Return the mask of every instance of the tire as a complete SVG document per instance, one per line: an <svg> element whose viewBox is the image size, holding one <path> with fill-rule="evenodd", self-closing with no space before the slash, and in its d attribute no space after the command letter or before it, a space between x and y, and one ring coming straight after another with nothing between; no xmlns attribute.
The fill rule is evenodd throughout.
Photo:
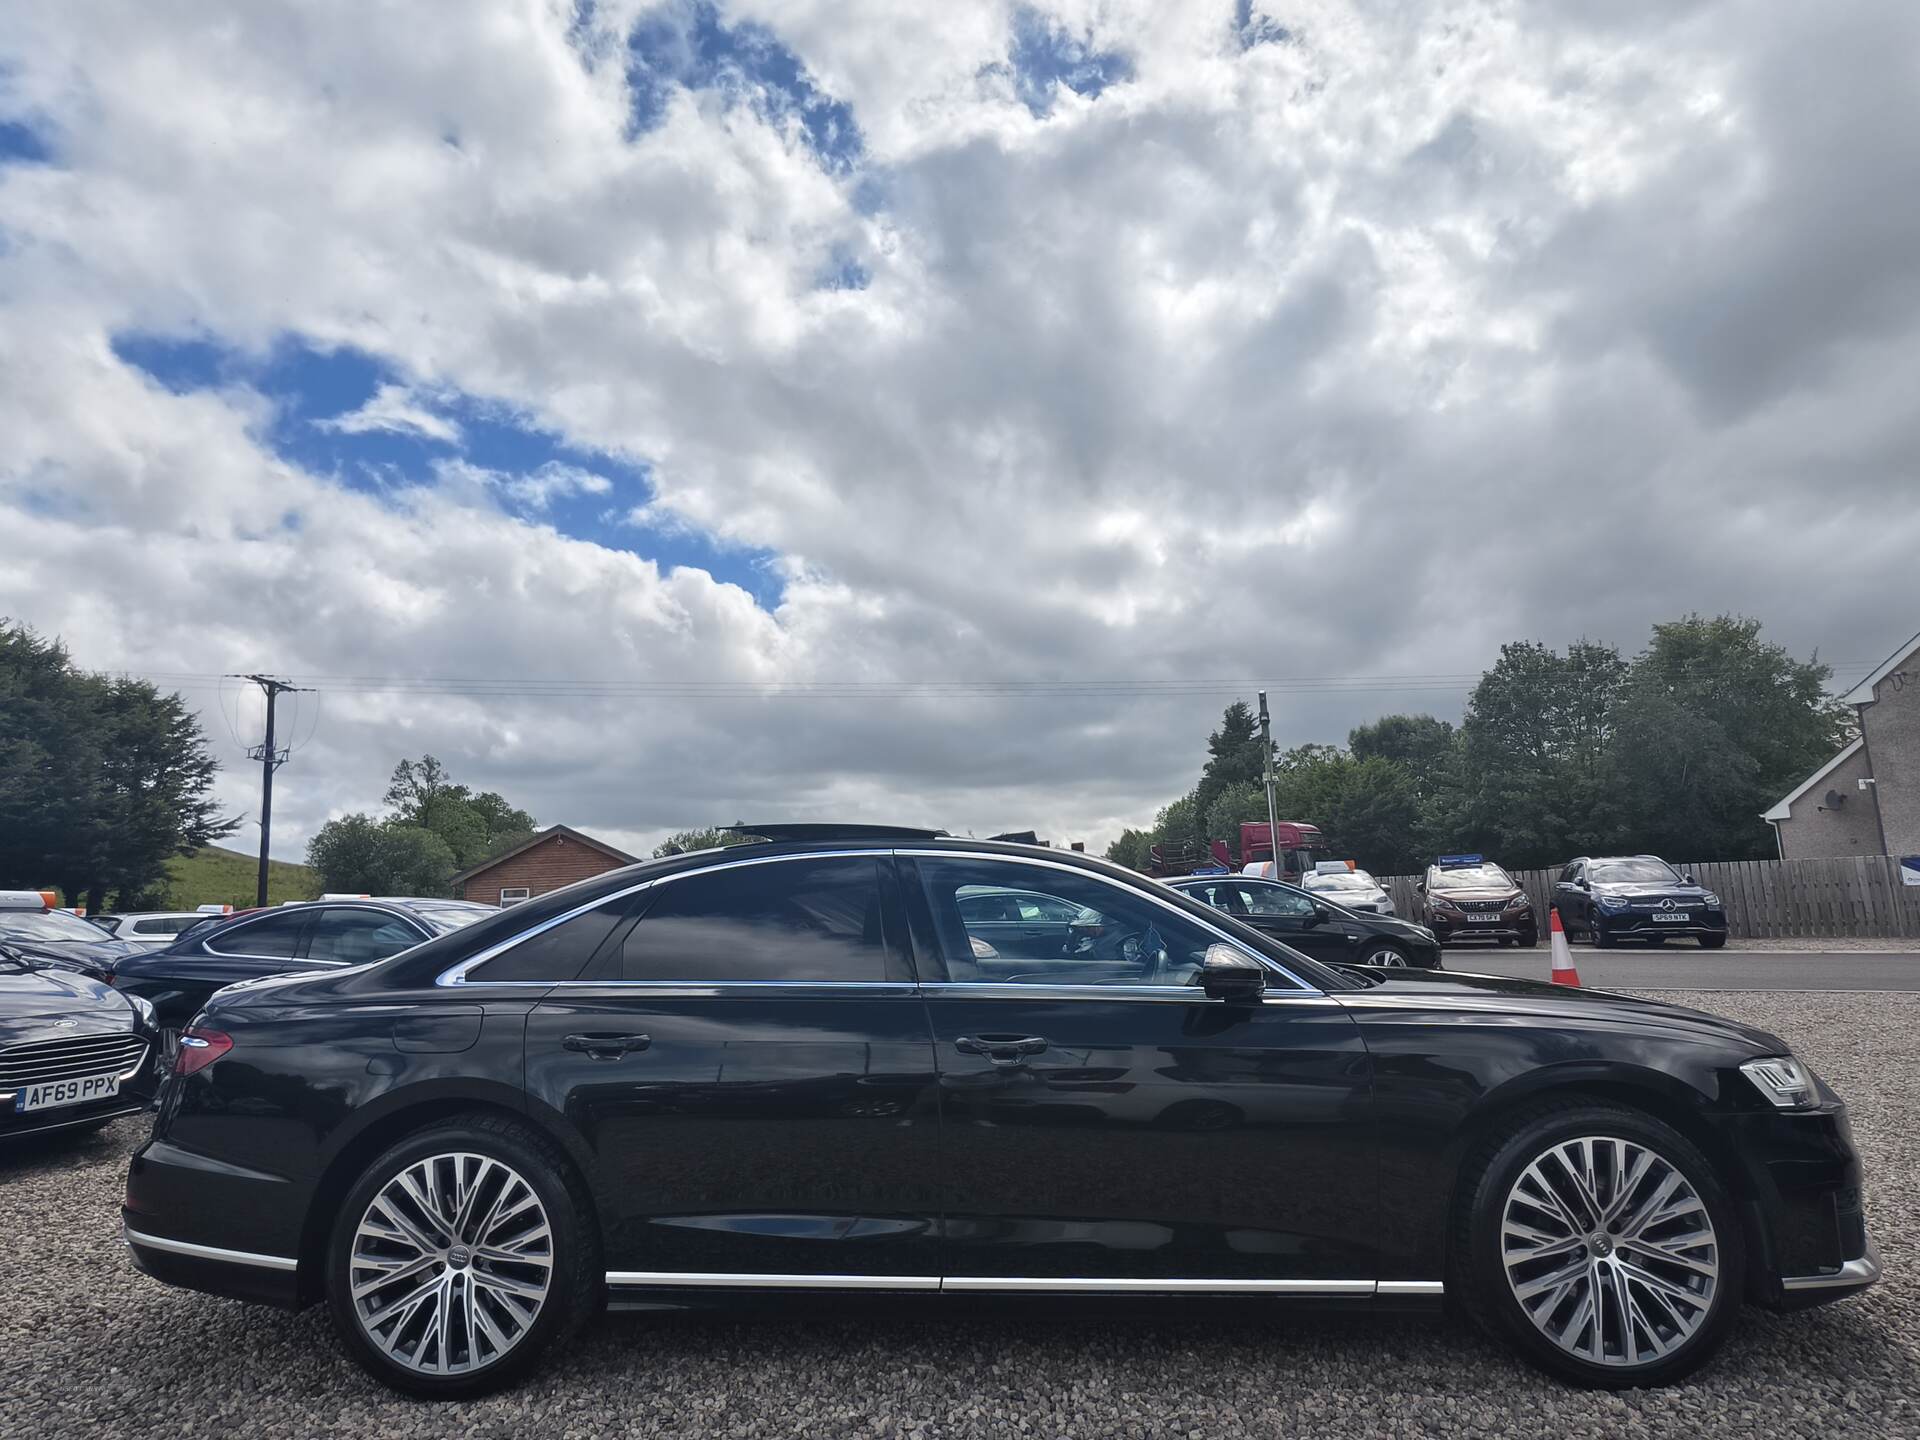
<svg viewBox="0 0 1920 1440"><path fill-rule="evenodd" d="M1618 938L1603 928L1597 920L1591 923L1591 933L1594 945L1599 949L1612 949L1618 945Z"/></svg>
<svg viewBox="0 0 1920 1440"><path fill-rule="evenodd" d="M1727 934L1721 934L1704 934L1698 937L1701 949L1723 949L1727 942Z"/></svg>
<svg viewBox="0 0 1920 1440"><path fill-rule="evenodd" d="M1741 1307L1745 1269L1744 1241L1737 1212L1712 1165L1685 1137L1649 1114L1620 1105L1575 1096L1546 1101L1508 1120L1472 1155L1462 1177L1452 1236L1450 1294L1457 1288L1466 1310L1489 1333L1513 1346L1530 1364L1571 1383L1589 1388L1616 1389L1673 1383L1707 1363L1723 1344ZM1602 1212L1623 1203L1621 1217L1582 1236L1592 1218L1580 1197L1585 1191L1563 1145L1612 1182L1594 1186ZM1550 1185L1562 1211L1584 1222L1573 1226L1532 1200ZM1668 1215L1632 1237L1637 1207ZM1579 1242L1566 1258L1530 1259L1531 1251ZM1617 1285L1625 1284L1633 1324L1621 1326ZM1545 1239L1536 1243L1505 1233L1508 1219ZM1680 1185L1658 1208L1651 1204L1671 1174ZM1621 1191L1619 1182L1645 1158L1647 1166L1631 1189ZM1640 1247L1641 1240L1664 1244L1666 1259ZM1590 1303L1598 1303L1599 1325L1583 1318ZM1529 1286L1537 1287L1526 1304L1519 1297Z"/></svg>
<svg viewBox="0 0 1920 1440"><path fill-rule="evenodd" d="M421 1398L456 1399L490 1393L527 1375L549 1347L567 1338L597 1309L602 1278L599 1238L584 1186L558 1147L527 1125L507 1117L478 1112L437 1123L401 1140L370 1163L341 1204L327 1251L325 1286L333 1325L349 1353L368 1373L394 1389ZM422 1219L429 1211L400 1187L407 1183L436 1200L469 1184L488 1211L459 1235L434 1234ZM373 1267L422 1264L426 1274L390 1280L355 1300L354 1277L375 1278ZM479 1253L482 1234L502 1247L499 1262ZM449 1300L439 1314L432 1307L442 1292ZM429 1239L457 1242L444 1250L428 1244ZM377 1317L400 1312L388 1329Z"/></svg>
<svg viewBox="0 0 1920 1440"><path fill-rule="evenodd" d="M1357 963L1376 968L1405 968L1411 965L1408 952L1393 942L1376 940L1363 943L1361 947L1361 957Z"/></svg>
<svg viewBox="0 0 1920 1440"><path fill-rule="evenodd" d="M1537 930L1524 931L1517 942L1521 948L1534 949L1538 947L1539 938Z"/></svg>

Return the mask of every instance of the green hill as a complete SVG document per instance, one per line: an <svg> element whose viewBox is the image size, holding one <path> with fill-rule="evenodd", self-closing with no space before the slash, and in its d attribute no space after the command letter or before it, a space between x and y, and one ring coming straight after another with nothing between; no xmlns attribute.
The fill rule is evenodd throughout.
<svg viewBox="0 0 1920 1440"><path fill-rule="evenodd" d="M258 858L211 845L168 864L169 885L166 903L170 908L191 909L201 904L222 903L245 907L254 904ZM320 876L307 866L283 861L269 861L268 903L314 898L321 888Z"/></svg>

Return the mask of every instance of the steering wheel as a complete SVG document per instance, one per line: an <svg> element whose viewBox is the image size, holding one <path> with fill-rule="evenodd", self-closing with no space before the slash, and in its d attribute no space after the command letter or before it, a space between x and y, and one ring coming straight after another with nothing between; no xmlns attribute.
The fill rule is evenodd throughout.
<svg viewBox="0 0 1920 1440"><path fill-rule="evenodd" d="M1137 965L1147 961L1140 983L1154 985L1165 983L1165 972L1168 955L1166 945L1155 927L1150 924L1147 928L1123 936L1117 947L1121 958L1128 963Z"/></svg>

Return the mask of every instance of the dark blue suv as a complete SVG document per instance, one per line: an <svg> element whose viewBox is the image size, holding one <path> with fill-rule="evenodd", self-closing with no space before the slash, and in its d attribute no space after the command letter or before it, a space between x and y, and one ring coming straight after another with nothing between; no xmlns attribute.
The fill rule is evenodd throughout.
<svg viewBox="0 0 1920 1440"><path fill-rule="evenodd" d="M1567 864L1555 885L1555 903L1568 934L1586 934L1601 948L1611 947L1621 938L1634 938L1657 944L1674 935L1694 936L1702 948L1719 949L1726 943L1728 927L1722 899L1654 855L1622 857L1581 857Z"/></svg>

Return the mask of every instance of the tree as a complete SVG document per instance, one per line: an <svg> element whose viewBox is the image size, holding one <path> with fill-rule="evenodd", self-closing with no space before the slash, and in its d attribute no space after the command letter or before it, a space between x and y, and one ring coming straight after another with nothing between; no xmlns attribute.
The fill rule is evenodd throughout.
<svg viewBox="0 0 1920 1440"><path fill-rule="evenodd" d="M1798 662L1784 648L1761 640L1759 622L1743 617L1690 617L1655 626L1652 643L1636 660L1616 703L1606 780L1617 820L1618 848L1658 851L1682 859L1760 858L1774 848L1760 812L1827 759L1844 743L1849 713L1825 693L1832 670L1816 661Z"/></svg>
<svg viewBox="0 0 1920 1440"><path fill-rule="evenodd" d="M52 883L69 899L100 908L111 893L122 904L154 894L165 885L167 862L231 832L239 822L218 817L209 793L217 767L195 718L177 694L163 694L147 682L109 679L77 670L61 643L42 639L28 627L0 622L0 888L34 888Z"/></svg>
<svg viewBox="0 0 1920 1440"><path fill-rule="evenodd" d="M1148 832L1126 827L1115 841L1110 844L1105 854L1105 859L1132 869L1144 871L1148 865L1148 849L1152 842Z"/></svg>
<svg viewBox="0 0 1920 1440"><path fill-rule="evenodd" d="M705 828L674 833L651 852L656 859L670 854L725 847L754 842L756 837L714 828Z"/></svg>
<svg viewBox="0 0 1920 1440"><path fill-rule="evenodd" d="M364 814L352 814L325 823L308 844L307 863L320 874L325 890L348 893L378 893L441 897L451 893L450 881L457 868L454 855L442 837L423 827L389 820L377 821Z"/></svg>
<svg viewBox="0 0 1920 1440"><path fill-rule="evenodd" d="M536 828L536 822L528 812L517 809L496 792L473 793L466 786L455 783L441 761L427 753L417 761L404 759L396 765L384 798L395 822L428 830L441 837L451 851L459 868L466 869L525 840Z"/></svg>
<svg viewBox="0 0 1920 1440"><path fill-rule="evenodd" d="M1223 792L1234 786L1263 780L1264 758L1254 713L1244 701L1236 700L1224 709L1220 728L1208 737L1208 757L1193 795L1196 816L1206 817Z"/></svg>

